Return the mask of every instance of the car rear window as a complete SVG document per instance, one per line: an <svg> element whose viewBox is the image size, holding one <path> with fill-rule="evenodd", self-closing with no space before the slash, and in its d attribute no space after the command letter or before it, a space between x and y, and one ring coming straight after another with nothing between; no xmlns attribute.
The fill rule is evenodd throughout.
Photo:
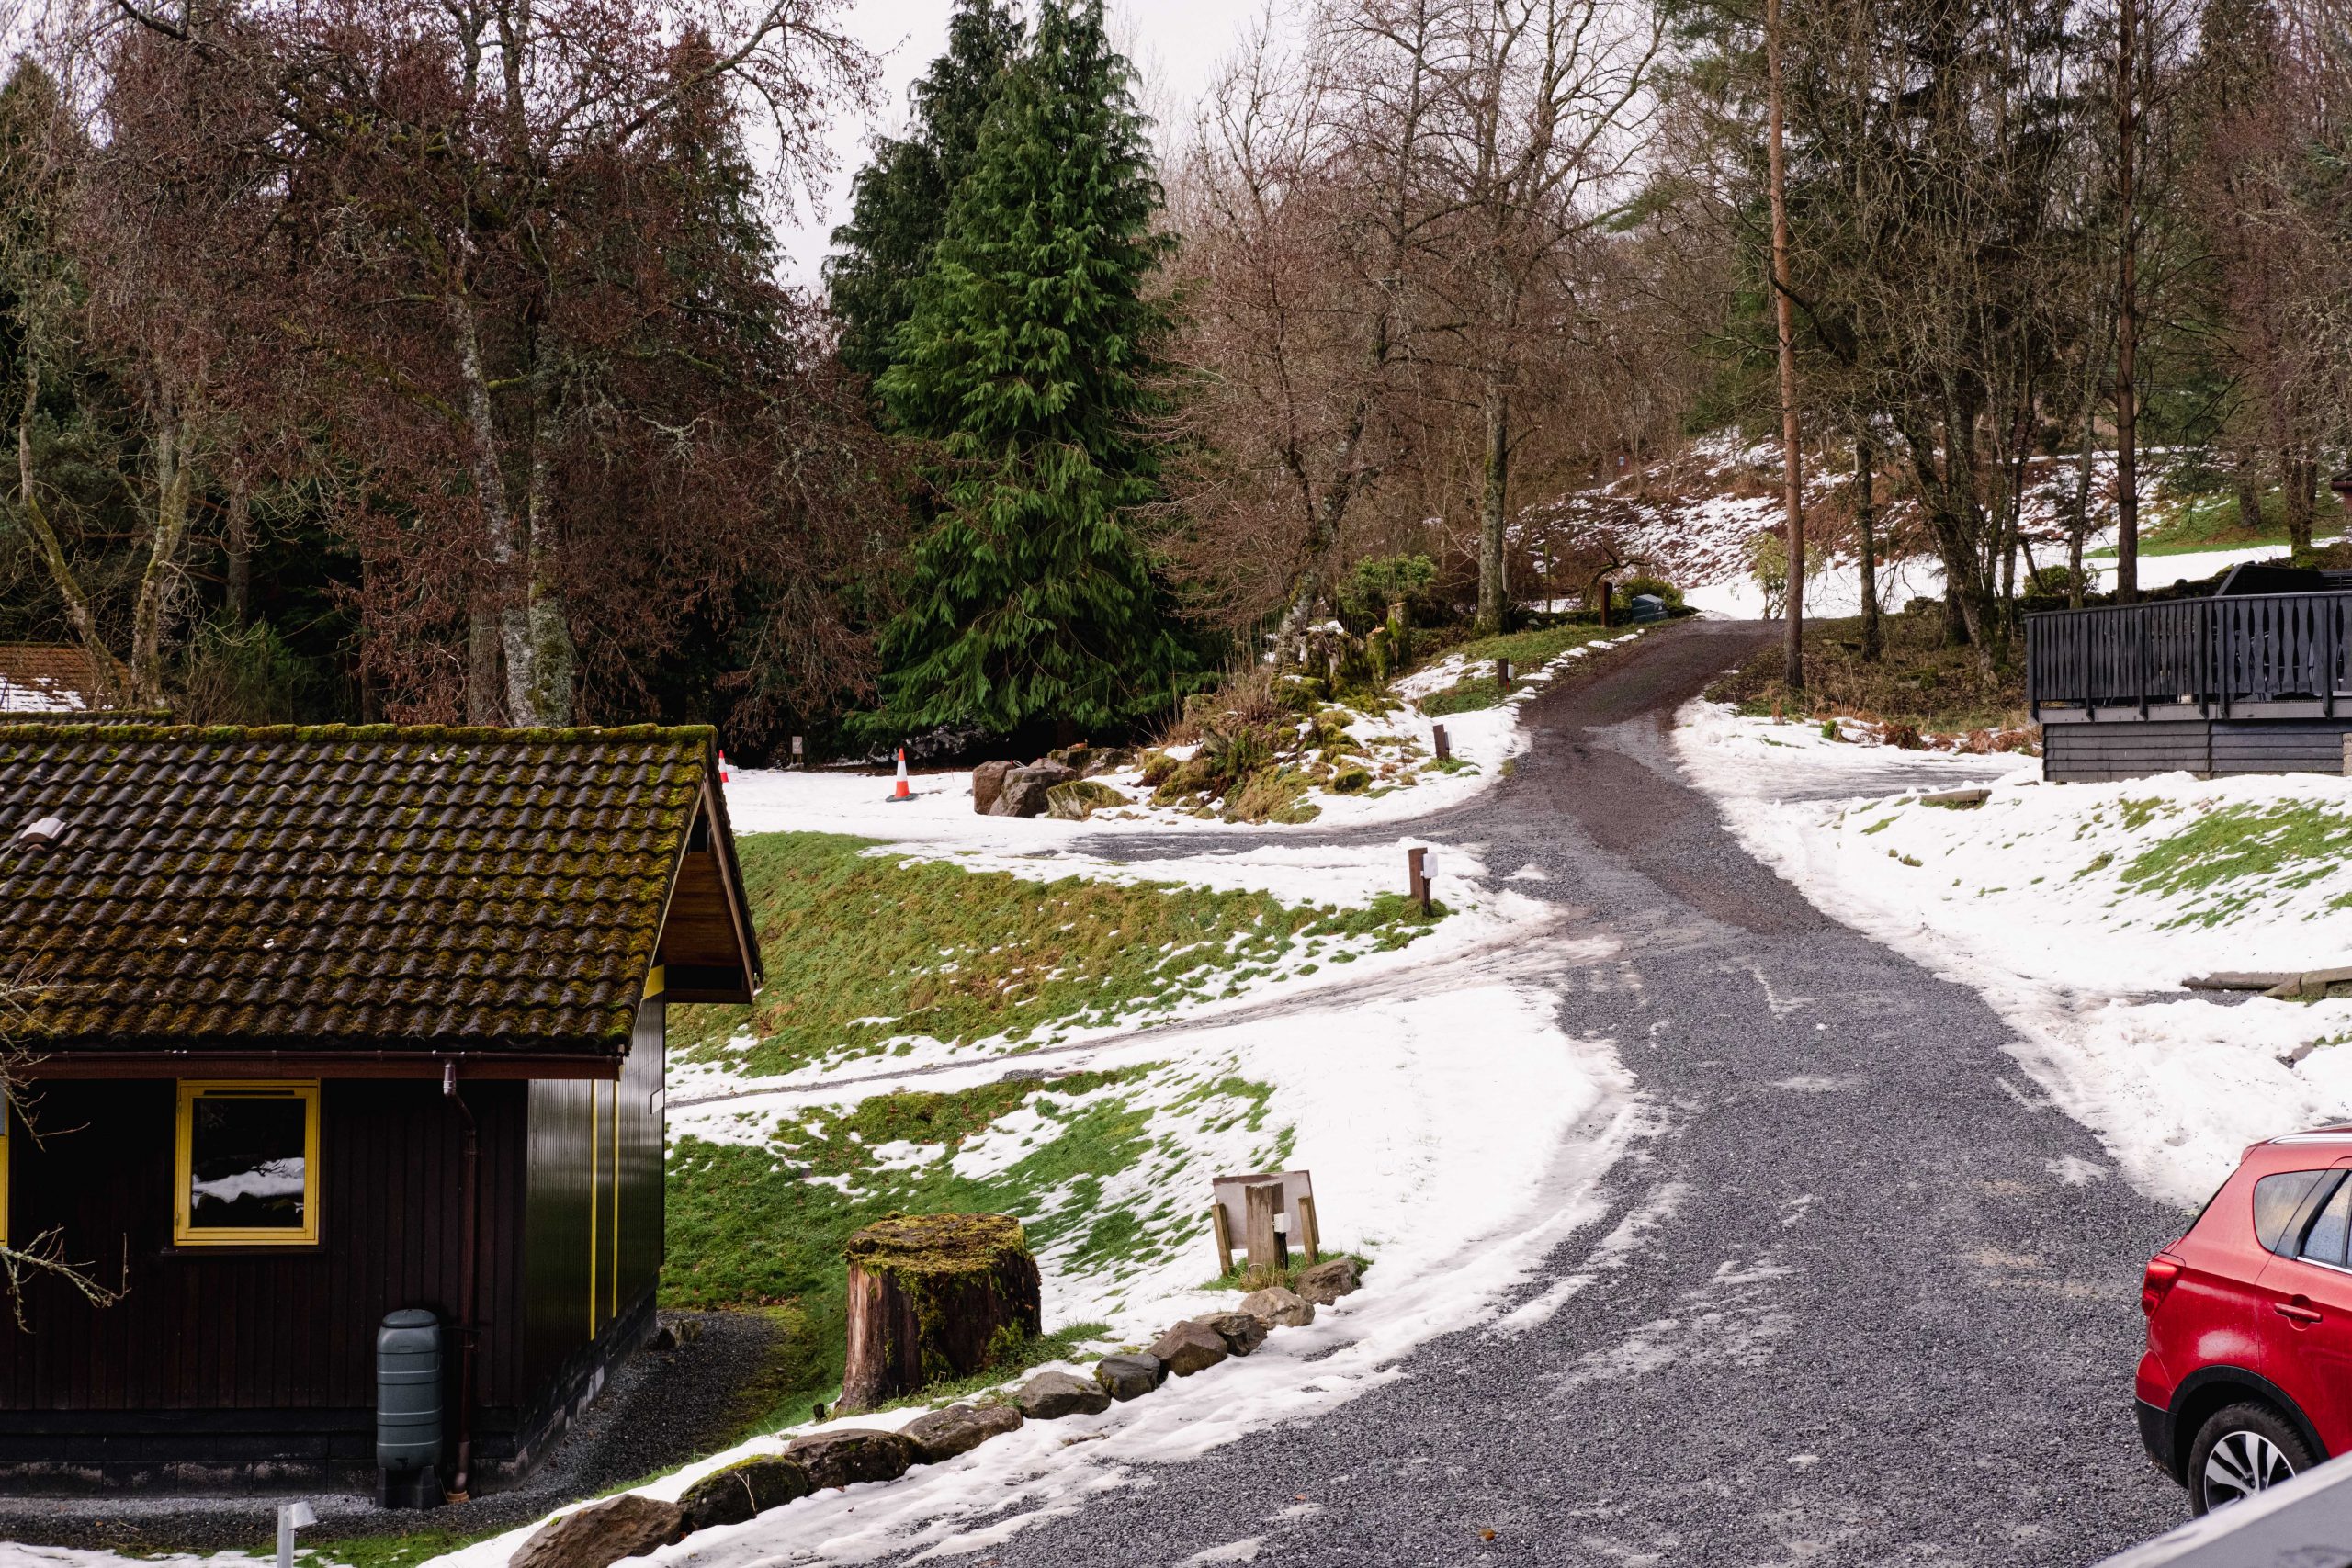
<svg viewBox="0 0 2352 1568"><path fill-rule="evenodd" d="M2347 1235L2352 1235L2352 1184L2340 1184L2310 1226L2300 1250L2300 1256L2312 1260L2341 1267L2345 1263Z"/></svg>
<svg viewBox="0 0 2352 1568"><path fill-rule="evenodd" d="M2277 1173L2258 1179L2254 1190L2254 1219L2258 1243L2267 1249L2277 1251L2289 1225L2307 1196L2329 1172L2324 1169Z"/></svg>

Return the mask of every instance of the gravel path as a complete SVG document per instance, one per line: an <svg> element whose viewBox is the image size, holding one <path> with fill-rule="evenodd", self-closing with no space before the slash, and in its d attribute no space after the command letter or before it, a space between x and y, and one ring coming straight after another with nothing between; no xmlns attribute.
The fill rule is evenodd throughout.
<svg viewBox="0 0 2352 1568"><path fill-rule="evenodd" d="M1618 938L1618 953L1558 972L1566 1030L1615 1038L1656 1126L1609 1179L1610 1215L1555 1255L1524 1293L1565 1298L1546 1322L1513 1337L1485 1330L1438 1340L1406 1362L1407 1376L1305 1427L1263 1431L1140 1485L1094 1495L969 1559L974 1567L1262 1562L1290 1564L1452 1564L1487 1560L1604 1566L2082 1565L2179 1521L2186 1501L2142 1456L2130 1409L2141 1264L2185 1222L2109 1176L2069 1186L2055 1171L2107 1164L2097 1140L2050 1106L2004 1048L2011 1034L1980 999L1827 919L1740 850L1672 766L1665 726L1675 709L1770 629L1711 622L1677 627L1530 706L1536 747L1494 791L1414 829L1478 850L1497 875L1532 863L1550 879L1517 885L1557 902L1562 932ZM1166 846L1139 839L1089 848L1148 861Z"/></svg>

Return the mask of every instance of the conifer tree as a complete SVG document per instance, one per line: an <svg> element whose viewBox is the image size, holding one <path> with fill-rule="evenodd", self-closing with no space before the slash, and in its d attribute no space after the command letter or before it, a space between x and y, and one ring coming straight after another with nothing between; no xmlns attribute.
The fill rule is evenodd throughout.
<svg viewBox="0 0 2352 1568"><path fill-rule="evenodd" d="M884 634L883 725L907 729L962 720L1001 733L1047 719L1066 729L1116 725L1160 705L1187 660L1163 611L1136 510L1159 495L1155 463L1139 424L1150 407L1148 354L1167 321L1144 289L1164 245L1151 226L1159 198L1126 65L1105 40L1101 0L1044 0L1029 55L1013 70L994 108L876 391L898 426L932 446L936 519L916 544L904 610Z"/></svg>
<svg viewBox="0 0 2352 1568"><path fill-rule="evenodd" d="M912 89L913 120L908 138L877 140L872 159L854 178L850 220L833 231L832 243L841 249L824 265L831 305L843 327L839 356L851 369L873 378L888 367L891 340L910 311L913 285L922 276L944 226L953 194L971 166L984 120L1021 46L1023 28L1005 0L960 0L949 23L947 49Z"/></svg>

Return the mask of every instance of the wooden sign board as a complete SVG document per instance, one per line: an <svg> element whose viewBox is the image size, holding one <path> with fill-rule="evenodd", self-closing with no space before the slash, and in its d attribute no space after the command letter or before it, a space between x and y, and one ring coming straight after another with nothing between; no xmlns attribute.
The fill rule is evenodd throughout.
<svg viewBox="0 0 2352 1568"><path fill-rule="evenodd" d="M1283 1185L1279 1212L1290 1217L1287 1229L1295 1243L1300 1232L1297 1215L1296 1199L1313 1196L1311 1174L1306 1170L1214 1177L1213 1194L1216 1205L1224 1211L1233 1236L1246 1235L1246 1209L1244 1190L1248 1186L1277 1181Z"/></svg>

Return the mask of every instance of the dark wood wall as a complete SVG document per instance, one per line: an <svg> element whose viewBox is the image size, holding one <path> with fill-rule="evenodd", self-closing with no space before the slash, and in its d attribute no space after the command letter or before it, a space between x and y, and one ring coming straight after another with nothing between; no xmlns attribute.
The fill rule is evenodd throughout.
<svg viewBox="0 0 2352 1568"><path fill-rule="evenodd" d="M2044 778L2053 782L2093 782L2132 779L2177 770L2207 775L2303 772L2340 773L2343 767L2343 737L2352 730L2352 719L2173 719L2044 722Z"/></svg>
<svg viewBox="0 0 2352 1568"><path fill-rule="evenodd" d="M544 1386L576 1352L655 1287L664 1254L663 1130L664 1007L658 1001L644 1003L618 1082L535 1080L529 1090L529 1173L526 1221L527 1277L526 1381Z"/></svg>
<svg viewBox="0 0 2352 1568"><path fill-rule="evenodd" d="M374 1331L386 1312L418 1305L454 1320L457 1308L461 1121L431 1080L327 1081L321 1093L319 1244L302 1247L176 1247L173 1242L176 1086L172 1080L44 1080L34 1113L43 1137L12 1137L9 1235L20 1242L55 1228L68 1256L127 1294L112 1307L95 1308L57 1280L36 1280L27 1296L28 1330L0 1325L0 1460L37 1458L23 1439L86 1430L133 1459L162 1449L139 1438L213 1426L240 1432L257 1455L274 1428L310 1433L288 1459L349 1461L355 1430L372 1444ZM518 1404L525 1085L475 1082L464 1089L481 1127L482 1310L487 1324L478 1371L483 1404ZM76 1447L106 1460L104 1442Z"/></svg>

